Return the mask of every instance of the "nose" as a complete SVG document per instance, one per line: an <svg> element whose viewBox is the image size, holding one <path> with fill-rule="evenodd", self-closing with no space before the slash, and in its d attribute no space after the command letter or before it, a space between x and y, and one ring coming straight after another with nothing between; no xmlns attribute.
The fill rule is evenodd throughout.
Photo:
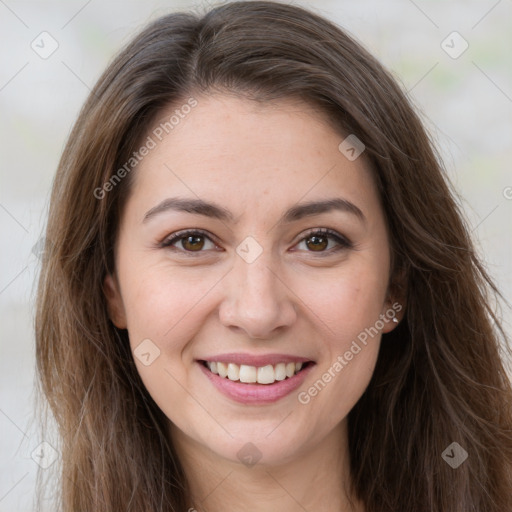
<svg viewBox="0 0 512 512"><path fill-rule="evenodd" d="M274 265L275 271L270 266L271 262L269 258L264 257L265 252L256 261L249 263L238 257L232 270L225 278L225 295L219 308L219 315L221 323L230 329L242 331L252 339L267 339L271 338L293 324L297 317L293 291L288 288L282 275L280 275L278 267Z"/></svg>

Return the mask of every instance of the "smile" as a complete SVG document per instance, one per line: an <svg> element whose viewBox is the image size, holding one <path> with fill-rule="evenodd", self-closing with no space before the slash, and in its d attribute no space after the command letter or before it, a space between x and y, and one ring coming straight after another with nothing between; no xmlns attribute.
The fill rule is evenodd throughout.
<svg viewBox="0 0 512 512"><path fill-rule="evenodd" d="M304 365L309 363L295 362L281 362L274 365L270 364L258 367L244 364L240 365L233 363L226 363L218 361L205 361L204 364L212 373L235 382L251 384L257 383L266 385L273 384L277 381L282 381L295 375L300 372Z"/></svg>
<svg viewBox="0 0 512 512"><path fill-rule="evenodd" d="M309 373L316 364L314 361L295 356L280 354L263 355L235 354L221 354L203 359L196 360L199 368L207 379L219 392L233 401L249 405L263 405L275 402L285 397L301 386Z"/></svg>

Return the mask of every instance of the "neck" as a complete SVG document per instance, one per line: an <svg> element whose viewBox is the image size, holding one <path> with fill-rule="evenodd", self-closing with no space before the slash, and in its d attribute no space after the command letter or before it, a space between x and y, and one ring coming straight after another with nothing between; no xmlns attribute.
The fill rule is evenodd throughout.
<svg viewBox="0 0 512 512"><path fill-rule="evenodd" d="M225 459L203 446L193 441L175 428L171 427L172 437L186 475L189 488L190 512L236 512L249 509L253 512L266 512L270 510L279 510L283 512L295 512L307 510L318 512L364 512L363 504L348 493L350 473L346 419L325 439L308 451L301 451L294 460L284 464L258 464L248 467L241 463Z"/></svg>

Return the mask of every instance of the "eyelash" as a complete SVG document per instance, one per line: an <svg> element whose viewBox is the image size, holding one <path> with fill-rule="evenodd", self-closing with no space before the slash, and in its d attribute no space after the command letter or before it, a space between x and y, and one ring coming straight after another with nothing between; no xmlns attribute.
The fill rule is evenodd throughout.
<svg viewBox="0 0 512 512"><path fill-rule="evenodd" d="M326 256L345 249L350 249L354 247L352 242L347 238L332 230L327 228L313 228L307 232L303 238L298 243L298 244L315 235L325 236L327 235L333 239L340 245L327 251L318 251L319 256ZM202 253L206 251L188 251L174 247L172 247L172 244L189 236L202 236L208 238L211 242L215 243L210 234L200 229L195 229L193 230L184 230L177 232L164 240L160 245L161 248L170 248L184 253L187 255L194 256ZM315 251L306 251L308 252L315 253Z"/></svg>

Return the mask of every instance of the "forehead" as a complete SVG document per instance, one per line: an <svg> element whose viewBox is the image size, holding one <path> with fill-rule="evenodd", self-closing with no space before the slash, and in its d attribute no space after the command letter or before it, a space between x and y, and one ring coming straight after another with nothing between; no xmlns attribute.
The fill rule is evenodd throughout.
<svg viewBox="0 0 512 512"><path fill-rule="evenodd" d="M309 104L294 99L278 100L264 103L242 98L217 94L206 96L195 96L195 105L192 109L176 104L160 112L147 135L154 141L154 146L136 167L132 195L154 202L169 195L208 198L240 208L234 215L242 212L244 206L255 206L263 198L273 201L297 202L303 197L310 200L339 193L372 207L371 202L379 202L370 170L363 156L351 162L338 148L346 136L336 129L326 114Z"/></svg>

